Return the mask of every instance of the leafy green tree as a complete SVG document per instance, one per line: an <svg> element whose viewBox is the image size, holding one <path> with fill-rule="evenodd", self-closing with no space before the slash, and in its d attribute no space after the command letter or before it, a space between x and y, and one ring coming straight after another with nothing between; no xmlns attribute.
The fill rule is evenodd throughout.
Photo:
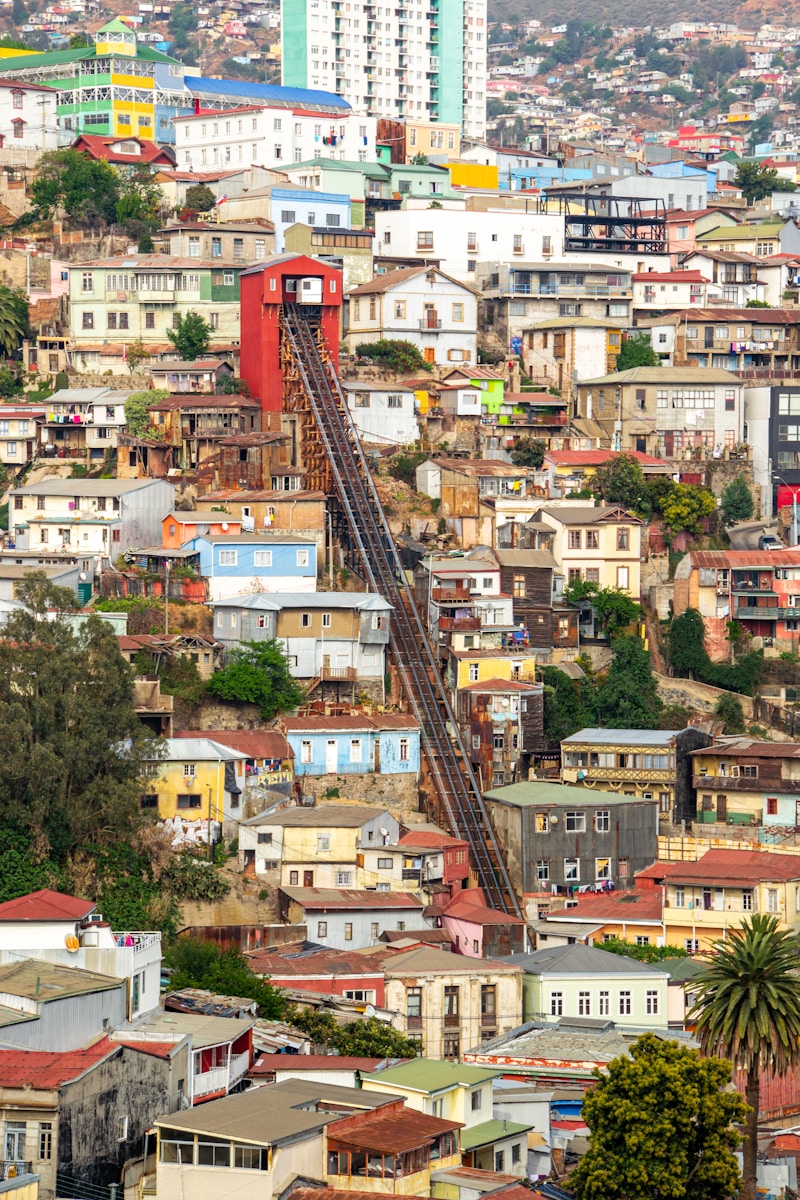
<svg viewBox="0 0 800 1200"><path fill-rule="evenodd" d="M791 192L797 189L793 182L780 178L777 169L764 167L753 161L741 161L738 166L733 183L741 189L748 204L752 204L757 201L774 192Z"/></svg>
<svg viewBox="0 0 800 1200"><path fill-rule="evenodd" d="M735 697L731 695L722 695L718 701L715 710L715 715L723 721L723 732L726 736L745 733L745 720L741 702Z"/></svg>
<svg viewBox="0 0 800 1200"><path fill-rule="evenodd" d="M658 946L651 944L639 945L625 941L616 937L611 937L601 943L604 951L631 958L646 963L653 964L669 959L689 957L688 952L683 948L672 946Z"/></svg>
<svg viewBox="0 0 800 1200"><path fill-rule="evenodd" d="M158 436L157 432L151 425L151 419L148 410L149 406L158 403L167 398L169 392L163 389L131 393L125 402L124 409L127 433L138 438Z"/></svg>
<svg viewBox="0 0 800 1200"><path fill-rule="evenodd" d="M647 367L658 366L660 361L652 346L650 338L647 333L641 332L623 339L616 366L617 371L623 371L642 366Z"/></svg>
<svg viewBox="0 0 800 1200"><path fill-rule="evenodd" d="M709 657L705 647L705 629L703 619L699 611L693 608L687 608L681 615L674 617L669 628L668 645L669 662L673 673L679 677L702 678L709 662Z"/></svg>
<svg viewBox="0 0 800 1200"><path fill-rule="evenodd" d="M600 622L602 632L612 636L641 617L642 610L640 605L631 598L628 593L615 588L601 588L596 584L582 580L576 580L569 583L564 590L564 599L569 603L579 604L589 599Z"/></svg>
<svg viewBox="0 0 800 1200"><path fill-rule="evenodd" d="M69 617L77 605L71 590L52 586L44 572L32 572L18 585L17 598L26 606L10 615L0 640L0 718L7 740L0 767L0 828L21 833L33 843L37 862L50 855L57 863L81 846L131 836L140 825L139 800L146 763L160 756L153 739L139 721L134 706L130 667L120 655L113 629L97 615L91 615L75 630Z"/></svg>
<svg viewBox="0 0 800 1200"><path fill-rule="evenodd" d="M12 0L12 20L15 25L21 26L25 24L28 18L28 11L23 0Z"/></svg>
<svg viewBox="0 0 800 1200"><path fill-rule="evenodd" d="M127 346L127 365L131 374L135 373L140 365L148 360L151 352L147 350L141 338Z"/></svg>
<svg viewBox="0 0 800 1200"><path fill-rule="evenodd" d="M75 150L64 149L46 152L39 160L36 178L31 186L32 203L41 218L48 219L60 208L77 223L93 224L99 221L110 224L116 220L116 208L120 192L120 181L115 169L103 160L93 160Z"/></svg>
<svg viewBox="0 0 800 1200"><path fill-rule="evenodd" d="M741 1095L728 1089L731 1078L731 1064L721 1059L703 1057L698 1051L645 1034L632 1045L630 1054L611 1060L604 1072L595 1069L597 1085L585 1093L582 1114L590 1130L590 1149L567 1179L578 1200L731 1200L737 1189L740 1177L733 1152L739 1141L736 1126L746 1111Z"/></svg>
<svg viewBox="0 0 800 1200"><path fill-rule="evenodd" d="M27 298L21 289L14 289L0 284L0 352L8 358L20 348L23 340L29 333L29 310Z"/></svg>
<svg viewBox="0 0 800 1200"><path fill-rule="evenodd" d="M798 986L798 962L800 958L800 940L796 933L783 930L777 917L759 913L745 919L740 926L728 929L725 940L715 942L706 973L699 980L696 1003L690 1016L696 1021L696 1035L705 1054L729 1057L745 1077L745 1095L747 1102L746 1130L741 1200L757 1200L756 1161L761 1076L767 1072L781 1077L800 1063L800 990Z"/></svg>
<svg viewBox="0 0 800 1200"><path fill-rule="evenodd" d="M754 503L752 495L743 476L739 474L722 491L720 508L725 524L729 526L741 522L749 520L752 516L754 511Z"/></svg>
<svg viewBox="0 0 800 1200"><path fill-rule="evenodd" d="M265 721L271 719L278 713L294 709L304 700L304 692L291 675L287 658L281 644L273 639L265 642L249 642L232 651L225 666L213 674L208 685L210 693L226 700L252 703L258 706L260 714Z"/></svg>
<svg viewBox="0 0 800 1200"><path fill-rule="evenodd" d="M202 988L219 994L255 1000L259 1007L259 1016L269 1018L282 1018L286 1008L283 996L264 979L253 973L247 959L235 949L224 950L214 943L190 937L180 937L173 942L165 955L166 965L171 968L170 989L175 991L190 987Z"/></svg>
<svg viewBox="0 0 800 1200"><path fill-rule="evenodd" d="M167 331L167 337L180 354L183 361L193 361L203 354L208 350L211 340L212 329L202 316L192 310L183 315L177 315L177 328Z"/></svg>
<svg viewBox="0 0 800 1200"><path fill-rule="evenodd" d="M31 49L31 46L25 41L6 35L0 39L0 48L9 49Z"/></svg>
<svg viewBox="0 0 800 1200"><path fill-rule="evenodd" d="M413 343L400 339L380 339L374 342L357 344L354 351L357 356L381 363L389 369L402 373L423 370L428 371L432 369L431 364L427 363L418 349Z"/></svg>
<svg viewBox="0 0 800 1200"><path fill-rule="evenodd" d="M599 466L590 482L593 490L605 503L620 505L633 511L641 511L646 503L646 483L642 469L637 459L632 455L621 453L610 458Z"/></svg>
<svg viewBox="0 0 800 1200"><path fill-rule="evenodd" d="M581 729L594 726L597 722L597 703L596 690L591 679L574 680L555 666L544 666L542 676L544 691L544 733L546 741L550 746L557 745L565 738Z"/></svg>
<svg viewBox="0 0 800 1200"><path fill-rule="evenodd" d="M68 49L72 49L89 48L92 44L87 34L81 33L76 33L71 35L68 45Z"/></svg>
<svg viewBox="0 0 800 1200"><path fill-rule="evenodd" d="M186 191L186 207L195 212L202 213L211 211L215 207L216 201L216 197L211 188L204 184L195 184Z"/></svg>
<svg viewBox="0 0 800 1200"><path fill-rule="evenodd" d="M419 1041L407 1037L401 1032L375 1017L350 1022L340 1027L330 1013L294 1009L288 1016L294 1026L307 1034L315 1044L327 1046L338 1054L360 1057L393 1058L417 1058L421 1049Z"/></svg>
<svg viewBox="0 0 800 1200"><path fill-rule="evenodd" d="M662 502L662 512L665 528L673 537L681 532L694 533L699 532L702 519L716 511L716 499L710 491L701 485L675 483Z"/></svg>
<svg viewBox="0 0 800 1200"><path fill-rule="evenodd" d="M519 437L510 453L512 465L541 469L547 447L546 442L529 436Z"/></svg>
<svg viewBox="0 0 800 1200"><path fill-rule="evenodd" d="M651 669L649 655L639 637L617 637L612 644L613 657L607 673L598 693L598 719L601 726L610 728L649 729L657 727L661 703L657 693L657 685Z"/></svg>

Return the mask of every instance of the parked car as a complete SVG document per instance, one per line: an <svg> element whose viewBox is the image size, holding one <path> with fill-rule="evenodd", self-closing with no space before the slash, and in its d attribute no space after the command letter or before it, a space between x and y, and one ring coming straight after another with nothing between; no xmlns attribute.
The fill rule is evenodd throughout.
<svg viewBox="0 0 800 1200"><path fill-rule="evenodd" d="M774 534L765 533L759 538L758 547L761 550L777 550L783 548L783 544Z"/></svg>

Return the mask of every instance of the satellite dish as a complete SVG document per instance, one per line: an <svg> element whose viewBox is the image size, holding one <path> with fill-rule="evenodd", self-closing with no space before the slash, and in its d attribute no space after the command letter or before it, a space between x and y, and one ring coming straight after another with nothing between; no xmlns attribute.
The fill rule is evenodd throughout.
<svg viewBox="0 0 800 1200"><path fill-rule="evenodd" d="M380 832L382 836L388 836L389 832L385 827L381 827Z"/></svg>
<svg viewBox="0 0 800 1200"><path fill-rule="evenodd" d="M227 531L229 527L228 523L226 522L222 522L221 527L223 531Z"/></svg>
<svg viewBox="0 0 800 1200"><path fill-rule="evenodd" d="M374 1006L371 1004L367 1004L364 1010L364 1013L367 1018L371 1018L375 1016L376 1011Z"/></svg>
<svg viewBox="0 0 800 1200"><path fill-rule="evenodd" d="M86 573L82 571L79 574L79 580L82 582L86 581L87 577Z"/></svg>

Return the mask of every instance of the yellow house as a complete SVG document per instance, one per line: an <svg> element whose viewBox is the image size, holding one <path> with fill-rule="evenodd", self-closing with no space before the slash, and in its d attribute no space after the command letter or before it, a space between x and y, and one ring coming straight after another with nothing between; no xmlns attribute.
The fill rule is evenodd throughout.
<svg viewBox="0 0 800 1200"><path fill-rule="evenodd" d="M772 854L766 850L710 850L696 862L656 863L637 875L637 887L660 889L663 895L663 917L667 944L680 946L691 952L705 951L755 912L776 916L782 928L795 932L800 928L800 855Z"/></svg>
<svg viewBox="0 0 800 1200"><path fill-rule="evenodd" d="M543 508L540 513L541 519L554 530L552 554L568 581L583 580L596 583L601 588L613 588L626 592L637 602L640 597L641 519L617 506L595 505L573 505L567 504Z"/></svg>
<svg viewBox="0 0 800 1200"><path fill-rule="evenodd" d="M448 684L457 691L474 683L485 683L491 680L503 680L534 683L537 660L533 651L528 648L518 650L509 648L480 650L470 649L450 649L448 672Z"/></svg>
<svg viewBox="0 0 800 1200"><path fill-rule="evenodd" d="M158 744L164 747L164 757L153 762L148 782L151 790L141 796L141 809L152 811L167 830L174 833L173 845L214 842L237 835L242 811L242 800L246 779L247 755L202 736L190 738L166 738Z"/></svg>
<svg viewBox="0 0 800 1200"><path fill-rule="evenodd" d="M353 804L327 804L317 807L298 807L260 814L242 823L239 832L239 860L242 871L265 877L271 883L282 887L353 888L359 889L365 886L362 869L365 848L397 843L400 833L399 823L386 808Z"/></svg>

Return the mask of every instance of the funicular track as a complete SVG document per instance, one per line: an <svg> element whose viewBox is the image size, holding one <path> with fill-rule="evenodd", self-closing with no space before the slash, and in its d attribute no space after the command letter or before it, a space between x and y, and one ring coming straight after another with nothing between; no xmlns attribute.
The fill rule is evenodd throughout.
<svg viewBox="0 0 800 1200"><path fill-rule="evenodd" d="M522 916L476 777L463 744L434 656L405 575L337 376L329 363L315 314L295 305L284 305L282 319L284 336L303 383L330 466L333 482L361 573L371 589L381 594L393 605L390 646L408 703L421 726L422 746L442 810L453 834L468 842L473 865L489 906Z"/></svg>

